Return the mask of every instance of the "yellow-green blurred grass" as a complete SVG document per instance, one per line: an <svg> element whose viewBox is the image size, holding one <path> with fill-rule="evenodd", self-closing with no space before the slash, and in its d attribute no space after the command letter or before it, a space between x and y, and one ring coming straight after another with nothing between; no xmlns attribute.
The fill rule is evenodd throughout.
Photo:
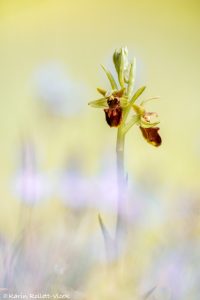
<svg viewBox="0 0 200 300"><path fill-rule="evenodd" d="M156 248L162 247L164 243L164 240L157 230L141 230L139 234L132 231L126 244L127 248L118 261L111 262L106 265L104 264L96 265L91 274L88 281L88 290L86 290L86 296L90 299L128 299L142 300L144 296L148 291L141 290L141 284L142 280L145 280L145 276L151 268L152 260L156 260Z"/></svg>
<svg viewBox="0 0 200 300"><path fill-rule="evenodd" d="M17 165L15 155L20 137L24 133L32 136L42 154L42 166L46 171L60 168L74 150L81 147L85 162L85 174L96 174L100 167L101 159L105 149L115 149L115 131L108 128L104 122L103 113L87 107L87 100L94 99L97 95L94 87L99 86L104 87L105 79L99 66L100 63L109 64L113 50L118 46L127 45L131 56L135 55L138 61L136 85L147 84L146 96L159 95L161 100L151 106L160 114L163 146L156 150L145 144L137 128L130 132L126 144L126 156L127 170L139 179L145 176L155 177L155 189L159 190L162 185L168 185L170 193L178 187L199 188L200 149L198 128L199 110L199 90L198 85L200 65L199 50L200 43L199 32L200 22L198 1L98 1L80 1L76 2L60 0L34 1L6 1L2 0L0 4L0 41L1 45L0 62L1 66L0 75L0 99L1 103L0 116L1 149L0 164L0 178L1 182L0 197L1 201L0 224L3 232L14 233L19 206L10 190L10 181ZM83 115L65 120L46 116L36 101L31 83L33 71L42 64L52 60L57 60L64 63L73 80L83 81L89 90ZM44 224L49 217L49 224L62 215L62 208L55 196L37 210L38 216L44 218ZM167 195L159 195L168 201Z"/></svg>

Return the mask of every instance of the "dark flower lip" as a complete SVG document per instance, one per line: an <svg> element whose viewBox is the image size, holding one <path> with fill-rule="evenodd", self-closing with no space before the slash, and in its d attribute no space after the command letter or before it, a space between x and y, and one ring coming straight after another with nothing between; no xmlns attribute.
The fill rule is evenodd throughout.
<svg viewBox="0 0 200 300"><path fill-rule="evenodd" d="M115 99L109 99L108 98L107 103L110 109L112 109L120 107L120 100L117 98L113 98Z"/></svg>
<svg viewBox="0 0 200 300"><path fill-rule="evenodd" d="M122 118L122 109L120 105L120 101L119 98L115 97L116 98L109 98L107 101L107 103L109 107L108 109L104 109L106 120L109 126L112 127L118 127L120 125Z"/></svg>
<svg viewBox="0 0 200 300"><path fill-rule="evenodd" d="M120 107L116 107L118 108L112 108L104 109L106 120L109 126L112 127L118 127L120 125L122 118L122 108Z"/></svg>
<svg viewBox="0 0 200 300"><path fill-rule="evenodd" d="M158 132L160 128L159 127L155 127L145 128L140 126L140 129L142 133L144 138L145 138L147 142L156 147L160 146L162 142L162 140Z"/></svg>

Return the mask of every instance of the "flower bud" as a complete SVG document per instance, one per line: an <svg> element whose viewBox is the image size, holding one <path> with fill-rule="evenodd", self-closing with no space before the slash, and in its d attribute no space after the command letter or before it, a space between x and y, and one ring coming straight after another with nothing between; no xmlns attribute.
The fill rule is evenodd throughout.
<svg viewBox="0 0 200 300"><path fill-rule="evenodd" d="M128 58L128 51L127 47L123 47L119 49L116 49L113 55L113 60L116 70L117 71L119 80L121 87L124 87L124 77L125 73L128 69L129 65Z"/></svg>

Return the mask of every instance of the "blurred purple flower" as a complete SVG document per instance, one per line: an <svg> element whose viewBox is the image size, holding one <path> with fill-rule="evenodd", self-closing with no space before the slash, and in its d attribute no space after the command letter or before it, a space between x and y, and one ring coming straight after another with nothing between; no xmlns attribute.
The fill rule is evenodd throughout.
<svg viewBox="0 0 200 300"><path fill-rule="evenodd" d="M70 159L70 164L63 172L61 176L59 191L60 196L63 201L68 205L75 208L82 208L86 207L91 208L96 208L105 210L112 211L116 204L116 198L117 194L116 192L116 188L115 172L111 170L106 170L100 174L93 177L84 174L83 170L82 170L77 158L73 159Z"/></svg>
<svg viewBox="0 0 200 300"><path fill-rule="evenodd" d="M173 248L173 253L169 248L163 256L159 258L158 257L158 261L153 263L152 267L149 271L149 276L145 275L145 279L143 282L143 289L149 286L156 285L157 287L154 298L152 299L181 299L186 300L191 295L193 291L197 290L198 285L197 279L199 278L198 271L198 267L194 266L192 261L193 259L193 254L187 251L182 251L182 249Z"/></svg>
<svg viewBox="0 0 200 300"><path fill-rule="evenodd" d="M77 82L77 80L72 81L71 77L68 77L62 64L62 63L52 61L46 64L42 65L35 71L34 78L34 86L37 98L42 101L50 112L56 115L61 116L71 116L75 115L82 110L85 105L84 100L85 86L82 84Z"/></svg>
<svg viewBox="0 0 200 300"><path fill-rule="evenodd" d="M14 191L21 201L28 204L35 204L47 198L50 192L49 188L49 184L47 178L43 173L39 171L35 150L34 145L29 141L23 141L21 146L20 157L20 166L17 172L14 184Z"/></svg>
<svg viewBox="0 0 200 300"><path fill-rule="evenodd" d="M88 200L89 202L88 194L89 190L88 189L88 183L87 179L83 177L78 173L68 170L66 170L63 174L61 180L59 193L60 193L61 198L64 202L66 204L74 208L83 208L88 206Z"/></svg>
<svg viewBox="0 0 200 300"><path fill-rule="evenodd" d="M92 176L86 175L81 165L82 165L78 157L70 158L70 163L63 171L60 177L58 191L59 194L64 203L74 208L93 208L106 211L111 213L115 211L117 203L117 192L116 173L114 168L110 167L104 168L98 175Z"/></svg>

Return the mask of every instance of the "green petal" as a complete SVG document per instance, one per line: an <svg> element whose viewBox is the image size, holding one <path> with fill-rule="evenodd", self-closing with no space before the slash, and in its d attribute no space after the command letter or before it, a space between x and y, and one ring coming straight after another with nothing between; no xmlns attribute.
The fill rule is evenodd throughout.
<svg viewBox="0 0 200 300"><path fill-rule="evenodd" d="M101 65L101 66L106 74L108 79L110 82L111 86L113 90L117 89L117 85L115 80L113 76L109 70L108 71L104 65Z"/></svg>
<svg viewBox="0 0 200 300"><path fill-rule="evenodd" d="M114 91L112 93L113 96L121 98L124 94L126 89L127 88L122 88L122 89Z"/></svg>
<svg viewBox="0 0 200 300"><path fill-rule="evenodd" d="M161 98L154 96L156 97L152 97L147 99L143 101L142 101L140 105L142 106L146 103L152 100L156 100Z"/></svg>
<svg viewBox="0 0 200 300"><path fill-rule="evenodd" d="M102 99L95 100L88 103L88 105L89 105L94 108L106 108L108 107L107 100L106 98L100 98Z"/></svg>
<svg viewBox="0 0 200 300"><path fill-rule="evenodd" d="M141 117L140 121L140 125L144 128L149 128L154 127L160 123L159 121L157 122L152 123L144 121Z"/></svg>
<svg viewBox="0 0 200 300"><path fill-rule="evenodd" d="M120 106L123 108L127 106L128 104L128 98L124 97L120 98Z"/></svg>

